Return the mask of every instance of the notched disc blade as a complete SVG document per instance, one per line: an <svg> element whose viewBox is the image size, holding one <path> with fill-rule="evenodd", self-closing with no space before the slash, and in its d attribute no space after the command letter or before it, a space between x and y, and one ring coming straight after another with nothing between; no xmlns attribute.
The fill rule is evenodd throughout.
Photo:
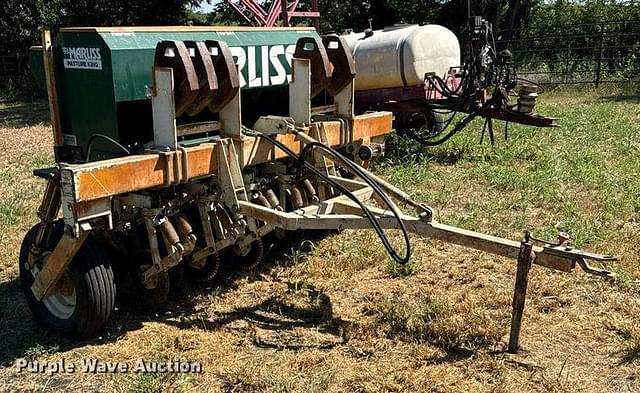
<svg viewBox="0 0 640 393"><path fill-rule="evenodd" d="M331 74L331 65L327 53L323 44L319 37L301 37L297 42L294 58L306 59L310 60L311 74L311 96L315 97L327 86L328 80Z"/></svg>
<svg viewBox="0 0 640 393"><path fill-rule="evenodd" d="M218 112L239 92L240 86L238 71L229 47L225 42L209 40L204 43L209 53L217 76L218 84L218 89L215 93L209 105L210 111L214 113Z"/></svg>
<svg viewBox="0 0 640 393"><path fill-rule="evenodd" d="M218 89L218 82L212 60L207 47L204 42L184 41L185 45L189 51L195 71L199 81L199 92L195 99L186 109L186 113L190 116L195 116L202 112L210 104L214 97L215 93Z"/></svg>
<svg viewBox="0 0 640 393"><path fill-rule="evenodd" d="M332 66L332 71L326 87L329 94L334 96L347 86L355 78L356 70L353 55L344 38L336 35L328 35L323 37L323 42L330 62Z"/></svg>
<svg viewBox="0 0 640 393"><path fill-rule="evenodd" d="M199 90L199 81L190 56L189 51L183 41L161 41L156 45L155 60L155 66L169 68L173 69L175 103L176 117L181 116L197 97Z"/></svg>

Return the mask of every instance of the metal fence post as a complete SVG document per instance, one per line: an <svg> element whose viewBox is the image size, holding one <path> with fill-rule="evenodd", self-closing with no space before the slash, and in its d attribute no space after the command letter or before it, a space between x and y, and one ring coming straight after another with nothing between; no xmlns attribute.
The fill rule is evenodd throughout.
<svg viewBox="0 0 640 393"><path fill-rule="evenodd" d="M603 56L603 46L605 27L604 23L603 23L599 25L600 29L599 42L598 48L599 46L597 65L596 69L595 82L596 87L599 87L601 80L601 71Z"/></svg>
<svg viewBox="0 0 640 393"><path fill-rule="evenodd" d="M22 75L22 71L23 59L18 52L17 54L16 52L16 58L17 72L18 76L20 76Z"/></svg>

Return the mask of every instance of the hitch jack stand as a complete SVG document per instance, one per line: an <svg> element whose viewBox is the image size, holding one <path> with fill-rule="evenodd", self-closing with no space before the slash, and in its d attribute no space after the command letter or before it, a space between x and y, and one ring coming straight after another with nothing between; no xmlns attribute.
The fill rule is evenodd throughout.
<svg viewBox="0 0 640 393"><path fill-rule="evenodd" d="M519 343L522 320L525 304L529 272L531 267L533 254L533 246L527 233L524 240L521 244L517 261L517 270L514 294L512 306L513 308L509 342L508 345L508 353L517 353L520 347Z"/></svg>

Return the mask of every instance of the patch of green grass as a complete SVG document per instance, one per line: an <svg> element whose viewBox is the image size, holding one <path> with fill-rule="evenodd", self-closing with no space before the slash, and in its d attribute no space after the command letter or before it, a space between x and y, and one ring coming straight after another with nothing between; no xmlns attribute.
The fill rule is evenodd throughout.
<svg viewBox="0 0 640 393"><path fill-rule="evenodd" d="M140 393L154 393L166 391L180 391L179 384L174 383L176 378L175 375L166 373L140 373L135 375L131 383L130 390L131 392Z"/></svg>
<svg viewBox="0 0 640 393"><path fill-rule="evenodd" d="M182 374L170 372L157 372L147 369L149 371L140 371L130 374L130 377L121 382L126 382L126 391L140 393L152 393L169 391L174 392L182 392L182 388L191 377L189 374ZM166 351L161 342L157 341L152 344L145 356L141 358L144 362L170 362L180 358ZM150 363L149 366L153 367Z"/></svg>
<svg viewBox="0 0 640 393"><path fill-rule="evenodd" d="M4 202L0 202L0 226L4 226L7 227L16 224L18 215L17 210L11 203L7 203L3 201Z"/></svg>
<svg viewBox="0 0 640 393"><path fill-rule="evenodd" d="M377 305L377 310L376 324L383 327L390 336L400 336L411 340L420 341L427 339L432 338L433 334L431 325L434 320L443 316L445 312L446 306L429 294L424 294L416 298L408 300L392 296L382 298Z"/></svg>
<svg viewBox="0 0 640 393"><path fill-rule="evenodd" d="M281 316L285 316L289 318L303 320L308 322L312 321L320 324L330 322L332 317L331 304L331 300L325 292L317 288L312 284L302 280L288 282L287 291L273 294L265 303L265 308L264 310Z"/></svg>
<svg viewBox="0 0 640 393"><path fill-rule="evenodd" d="M559 229L568 231L577 246L588 246L602 252L616 253L616 249L600 249L600 244L613 245L622 224L640 220L640 140L639 101L611 99L593 94L593 100L579 99L563 92L541 97L537 110L541 114L559 118L560 128L536 128L510 124L508 141L503 141L501 124L496 125L496 146L478 143L483 120L478 119L443 145L426 148L408 139L397 136L392 137L387 156L376 168L391 181L412 194L414 198L436 207L436 219L446 223L502 236L524 233L524 229L534 229L536 235L553 240ZM640 260L634 255L624 264L640 274Z"/></svg>
<svg viewBox="0 0 640 393"><path fill-rule="evenodd" d="M38 357L57 352L60 346L56 345L45 346L40 343L36 343L31 347L24 351L24 356L30 358L38 358Z"/></svg>
<svg viewBox="0 0 640 393"><path fill-rule="evenodd" d="M13 182L15 175L11 171L7 170L0 170L0 183L7 185L9 185Z"/></svg>
<svg viewBox="0 0 640 393"><path fill-rule="evenodd" d="M35 99L31 101L15 102L5 101L3 102L0 96L0 125L7 127L17 128L45 123L50 120L49 109L45 99Z"/></svg>
<svg viewBox="0 0 640 393"><path fill-rule="evenodd" d="M29 198L34 198L31 194L32 190L25 188L14 190L13 195L0 201L0 229L4 228L8 228L18 223L20 219L29 214L33 214L29 202Z"/></svg>
<svg viewBox="0 0 640 393"><path fill-rule="evenodd" d="M28 212L23 199L16 197L12 197L8 199L0 201L0 228L4 227L6 228L16 224L18 222L19 218L29 213Z"/></svg>
<svg viewBox="0 0 640 393"><path fill-rule="evenodd" d="M292 247L286 255L293 265L303 265L308 262L308 258L313 251L315 250L316 246L311 240L305 240L294 247Z"/></svg>
<svg viewBox="0 0 640 393"><path fill-rule="evenodd" d="M35 168L39 168L48 167L54 165L55 163L52 156L49 154L36 154L31 158L30 162L30 166L35 169Z"/></svg>
<svg viewBox="0 0 640 393"><path fill-rule="evenodd" d="M314 290L314 289L313 285L306 282L307 281L300 280L296 280L298 281L291 281L287 283L287 293L292 294L299 293L297 292L303 291Z"/></svg>
<svg viewBox="0 0 640 393"><path fill-rule="evenodd" d="M331 250L325 250L323 257L327 266L331 266L342 272L349 271L354 272L374 266L380 261L384 261L387 256L385 251L381 244L377 235L372 229L365 231L344 231L347 235L339 236L332 240L331 246Z"/></svg>
<svg viewBox="0 0 640 393"><path fill-rule="evenodd" d="M608 263L606 269L613 271L616 275L615 282L617 286L623 289L629 289L630 287L635 281L634 277L625 270L623 266L619 263ZM640 338L638 341L639 345L640 350Z"/></svg>
<svg viewBox="0 0 640 393"><path fill-rule="evenodd" d="M412 275L416 272L417 268L416 263L412 260L405 264L400 264L392 260L388 260L386 267L386 272L389 276L393 278L406 277Z"/></svg>

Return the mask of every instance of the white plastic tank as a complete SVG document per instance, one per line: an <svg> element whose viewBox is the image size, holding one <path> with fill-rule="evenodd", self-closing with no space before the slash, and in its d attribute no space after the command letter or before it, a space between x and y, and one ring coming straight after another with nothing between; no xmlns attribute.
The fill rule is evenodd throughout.
<svg viewBox="0 0 640 393"><path fill-rule="evenodd" d="M453 32L440 25L397 25L376 31L368 37L363 33L350 33L343 36L354 54L356 69L356 90L364 90L416 86L424 83L425 74L434 73L442 77L446 74L451 67L460 66L460 45L457 38Z"/></svg>

